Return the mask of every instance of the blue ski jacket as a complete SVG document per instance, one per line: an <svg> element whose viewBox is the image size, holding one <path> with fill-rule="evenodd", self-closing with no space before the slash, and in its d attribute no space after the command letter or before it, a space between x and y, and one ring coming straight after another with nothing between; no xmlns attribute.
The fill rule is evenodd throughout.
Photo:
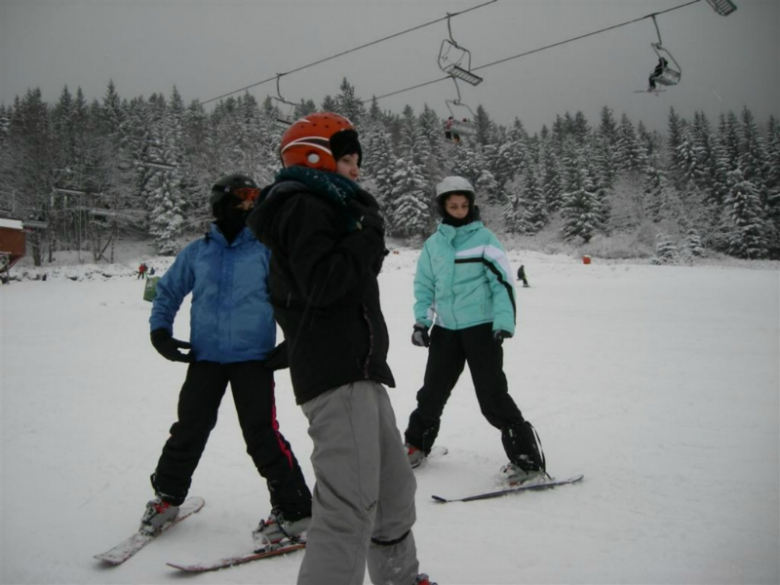
<svg viewBox="0 0 780 585"><path fill-rule="evenodd" d="M265 359L276 343L276 327L268 290L270 251L253 236L246 228L229 244L216 225L212 223L210 232L204 237L187 245L158 283L150 320L151 331L163 328L173 333L174 319L185 297L191 292L192 298L190 317L190 341L195 360L228 363Z"/></svg>
<svg viewBox="0 0 780 585"><path fill-rule="evenodd" d="M457 228L440 222L437 231L425 243L418 260L414 283L415 302L414 313L416 321L428 327L434 324L450 330L458 330L492 322L493 331L502 330L514 335L516 320L516 303L513 273L506 252L496 236L478 220Z"/></svg>

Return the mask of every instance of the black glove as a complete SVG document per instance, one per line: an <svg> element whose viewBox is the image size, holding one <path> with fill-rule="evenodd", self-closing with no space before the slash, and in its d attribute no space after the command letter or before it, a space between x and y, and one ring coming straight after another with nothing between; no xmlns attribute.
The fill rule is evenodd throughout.
<svg viewBox="0 0 780 585"><path fill-rule="evenodd" d="M151 341L154 347L162 356L171 361L188 363L193 361L194 357L192 353L183 353L179 349L191 349L191 343L182 341L173 338L170 332L162 328L151 331Z"/></svg>
<svg viewBox="0 0 780 585"><path fill-rule="evenodd" d="M419 323L415 323L412 337L412 341L413 345L420 347L429 347L430 343L430 339L427 327Z"/></svg>
<svg viewBox="0 0 780 585"><path fill-rule="evenodd" d="M496 343L500 345L503 343L504 339L512 337L512 334L504 330L495 330L493 333L493 338Z"/></svg>
<svg viewBox="0 0 780 585"><path fill-rule="evenodd" d="M354 198L349 200L348 204L351 212L359 223L360 229L364 230L373 229L377 231L383 236L385 232L385 224L382 216L377 208L367 206L357 201Z"/></svg>
<svg viewBox="0 0 780 585"><path fill-rule="evenodd" d="M279 344L272 350L271 350L266 358L264 365L265 369L272 371L289 368L289 365L286 340Z"/></svg>

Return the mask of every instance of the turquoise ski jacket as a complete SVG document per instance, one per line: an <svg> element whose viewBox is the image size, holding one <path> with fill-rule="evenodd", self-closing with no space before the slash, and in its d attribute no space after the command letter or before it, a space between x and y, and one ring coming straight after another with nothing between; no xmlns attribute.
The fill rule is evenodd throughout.
<svg viewBox="0 0 780 585"><path fill-rule="evenodd" d="M151 330L163 328L173 333L174 319L185 297L191 292L192 298L190 317L190 341L196 361L211 361L221 363L263 360L275 346L276 328L268 290L268 274L271 252L245 228L230 245L214 223L210 231L206 236L187 245L158 283L150 320Z"/></svg>
<svg viewBox="0 0 780 585"><path fill-rule="evenodd" d="M415 302L414 313L416 321L429 327L434 324L450 330L459 330L491 322L494 330L504 330L514 335L516 320L516 303L513 273L506 252L496 236L478 220L458 228L440 223L436 232L425 243L418 260L414 283Z"/></svg>

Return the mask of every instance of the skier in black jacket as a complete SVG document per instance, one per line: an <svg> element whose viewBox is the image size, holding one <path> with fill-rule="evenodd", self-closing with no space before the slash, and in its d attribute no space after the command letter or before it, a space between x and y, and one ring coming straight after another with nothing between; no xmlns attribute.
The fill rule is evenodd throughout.
<svg viewBox="0 0 780 585"><path fill-rule="evenodd" d="M356 184L362 153L356 130L347 119L332 113L315 113L298 120L283 135L280 149L284 169L277 174L275 182L261 192L261 202L246 223L261 242L271 249L270 293L276 319L284 333L287 355L295 397L307 417L314 446L312 461L316 479L313 501L313 516L297 584L338 583L342 585L362 584L367 564L372 583L407 585L429 583L426 576L420 574L412 529L415 519L415 483L385 386L396 386L387 361L389 336L380 305L377 277L385 257L384 224L375 199Z"/></svg>

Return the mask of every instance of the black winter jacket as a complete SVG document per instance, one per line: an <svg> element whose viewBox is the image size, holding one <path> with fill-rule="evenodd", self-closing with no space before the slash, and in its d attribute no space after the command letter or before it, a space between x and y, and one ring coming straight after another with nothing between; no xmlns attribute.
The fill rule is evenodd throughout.
<svg viewBox="0 0 780 585"><path fill-rule="evenodd" d="M377 278L385 252L383 235L376 229L348 231L345 211L332 202L313 194L303 183L288 180L276 183L265 189L260 202L247 220L250 231L272 251L269 289L275 317L283 331L287 344L291 377L297 403L302 404L331 389L360 380L372 380L394 388L395 382L387 362L389 336L381 309ZM361 203L376 208L378 204L368 192L359 190L354 198Z"/></svg>

